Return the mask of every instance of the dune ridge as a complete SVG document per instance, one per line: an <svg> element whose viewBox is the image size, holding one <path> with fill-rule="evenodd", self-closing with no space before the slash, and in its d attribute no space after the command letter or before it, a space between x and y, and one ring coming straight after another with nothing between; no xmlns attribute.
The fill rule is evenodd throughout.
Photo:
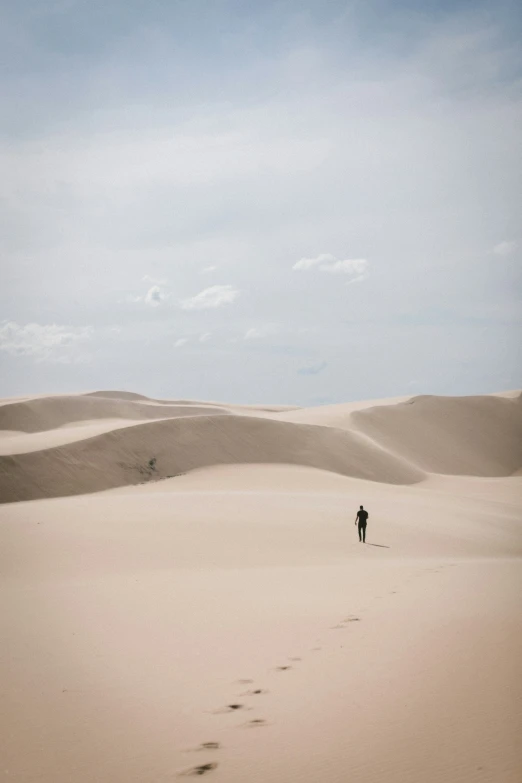
<svg viewBox="0 0 522 783"><path fill-rule="evenodd" d="M425 474L407 461L387 452L359 434L314 425L294 424L249 416L218 416L185 417L146 423L108 432L89 439L42 451L0 457L0 497L5 502L84 493L173 476L210 465L245 463L276 463L304 465L345 475L396 484L411 484L421 480Z"/></svg>
<svg viewBox="0 0 522 783"><path fill-rule="evenodd" d="M98 426L89 438L90 428L86 425L84 438L70 430L63 435L69 442L44 448L21 448L20 453L0 456L0 501L7 502L92 492L174 476L202 467L222 464L271 463L303 465L357 478L393 484L415 484L429 473L486 476L513 475L522 465L522 398L494 396L451 398L424 396L368 405L353 403L309 409L281 410L274 406L249 408L178 401L166 404L126 392L96 392L83 395L40 398L6 404L0 408L0 430L41 434L37 444L44 444L46 430L59 435L59 428L97 420ZM100 421L108 420L108 431L100 431Z"/></svg>
<svg viewBox="0 0 522 783"><path fill-rule="evenodd" d="M147 420L170 418L177 416L194 416L198 414L206 415L211 411L213 415L227 415L231 412L226 407L182 404L174 403L168 406L160 403L156 404L137 400L84 395L80 396L47 397L18 402L12 402L0 407L0 430L11 430L31 433L48 430L75 422L108 418Z"/></svg>
<svg viewBox="0 0 522 783"><path fill-rule="evenodd" d="M20 451L0 456L0 501L9 502L92 492L174 476L212 465L265 463L303 465L351 477L392 484L413 484L423 480L428 473L485 476L509 476L522 467L522 397L445 397L426 396L377 401L369 405L353 403L309 409L280 410L277 406L230 406L182 401L159 402L131 393L109 391L12 402L0 407L0 430L32 434L32 441L24 448L24 437L4 438L4 444ZM82 432L74 430L83 423Z"/></svg>
<svg viewBox="0 0 522 783"><path fill-rule="evenodd" d="M499 397L451 397L419 396L392 406L374 407L352 412L351 419L356 428L370 437L382 447L412 462L425 472L458 475L495 476L511 475L522 465L522 398L510 399Z"/></svg>
<svg viewBox="0 0 522 783"><path fill-rule="evenodd" d="M296 410L296 406L235 404L231 405L213 401L205 401L185 399L178 399L174 400L153 398L132 392L113 390L87 392L80 396L112 399L129 400L137 400L149 403L155 403L165 405L202 406L206 408L225 408L229 410L245 410L249 411L253 410L273 412L289 411Z"/></svg>

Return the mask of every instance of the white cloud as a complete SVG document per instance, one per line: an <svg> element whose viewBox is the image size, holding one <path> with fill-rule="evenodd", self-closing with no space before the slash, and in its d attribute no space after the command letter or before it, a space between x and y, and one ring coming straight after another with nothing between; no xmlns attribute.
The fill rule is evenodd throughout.
<svg viewBox="0 0 522 783"><path fill-rule="evenodd" d="M336 274L344 274L362 276L366 275L367 261L364 259L347 259L345 260L339 260L328 264L320 265L318 270Z"/></svg>
<svg viewBox="0 0 522 783"><path fill-rule="evenodd" d="M220 307L226 304L230 304L236 299L240 292L231 285L216 285L203 290L193 297L181 301L181 307L186 310L197 309L207 309Z"/></svg>
<svg viewBox="0 0 522 783"><path fill-rule="evenodd" d="M207 274L212 272L216 270L218 266L214 265L209 265L211 266L207 266L201 269L200 273L203 274Z"/></svg>
<svg viewBox="0 0 522 783"><path fill-rule="evenodd" d="M273 324L267 324L260 327L256 327L248 329L244 336L245 341L246 340L258 339L275 334L277 331L277 327Z"/></svg>
<svg viewBox="0 0 522 783"><path fill-rule="evenodd" d="M151 307L157 307L166 301L171 297L171 294L159 285L155 284L143 295L130 295L127 297L127 301L133 303L144 303ZM150 281L153 279L146 276L142 279Z"/></svg>
<svg viewBox="0 0 522 783"><path fill-rule="evenodd" d="M335 262L335 257L330 254L321 254L314 258L302 258L293 265L292 269L296 271L307 270L313 267L321 264Z"/></svg>
<svg viewBox="0 0 522 783"><path fill-rule="evenodd" d="M321 254L314 258L302 258L291 267L295 271L304 271L314 269L327 273L347 275L353 278L348 282L356 282L364 279L367 275L368 260L364 259L346 259L340 260L331 254Z"/></svg>
<svg viewBox="0 0 522 783"><path fill-rule="evenodd" d="M502 241L496 245L493 249L494 254L502 256L509 255L514 252L517 246L517 241Z"/></svg>
<svg viewBox="0 0 522 783"><path fill-rule="evenodd" d="M165 298L166 298L162 292L162 289L156 285L151 287L147 293L144 298L145 303L150 306L156 307L160 305Z"/></svg>
<svg viewBox="0 0 522 783"><path fill-rule="evenodd" d="M162 279L155 278L151 276L147 275L143 275L142 281L147 282L149 282L155 285L162 286L166 285L167 284L167 280L162 278Z"/></svg>
<svg viewBox="0 0 522 783"><path fill-rule="evenodd" d="M202 333L199 338L199 342L203 342L202 343L207 341L212 337L212 333L210 332L204 332L206 333Z"/></svg>
<svg viewBox="0 0 522 783"><path fill-rule="evenodd" d="M30 356L35 358L39 361L49 361L66 363L84 361L85 357L77 352L78 344L87 341L92 337L93 331L92 327L74 327L54 324L44 325L33 323L22 325L15 322L4 322L0 327L0 350L14 356Z"/></svg>
<svg viewBox="0 0 522 783"><path fill-rule="evenodd" d="M184 345L188 342L188 338L178 338L174 344L174 347L179 348L177 347L181 347Z"/></svg>

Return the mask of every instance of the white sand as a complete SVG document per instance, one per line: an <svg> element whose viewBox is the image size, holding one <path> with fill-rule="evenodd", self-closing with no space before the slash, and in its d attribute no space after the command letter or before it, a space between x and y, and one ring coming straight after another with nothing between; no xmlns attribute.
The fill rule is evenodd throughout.
<svg viewBox="0 0 522 783"><path fill-rule="evenodd" d="M521 406L518 396L460 399L418 398L413 405L347 406L347 410L286 411L219 406L219 415L178 416L187 401L167 403L104 392L84 404L86 396L40 399L5 404L30 404L25 425L21 409L9 413L21 436L0 421L5 441L31 438L34 450L0 460L0 487L22 500L0 506L2 708L0 718L3 779L19 783L166 782L194 768L218 783L346 783L475 783L519 783L522 776L522 631L521 627L522 485L519 431ZM367 545L359 544L353 521L360 502L370 510ZM116 464L131 458L143 465L155 454L158 466L147 476ZM155 481L176 465L184 476ZM93 494L67 497L79 486ZM85 434L74 441L60 439L60 435ZM221 747L197 749L209 741Z"/></svg>

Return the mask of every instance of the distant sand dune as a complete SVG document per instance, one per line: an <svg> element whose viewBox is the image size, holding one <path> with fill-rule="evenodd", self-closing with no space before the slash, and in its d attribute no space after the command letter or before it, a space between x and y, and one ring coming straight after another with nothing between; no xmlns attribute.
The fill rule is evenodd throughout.
<svg viewBox="0 0 522 783"><path fill-rule="evenodd" d="M179 416L194 416L198 414L208 415L229 414L227 407L177 404L174 405L154 404L136 400L85 395L73 396L46 397L11 403L0 407L0 430L12 430L20 432L39 432L56 428L74 422L106 418L114 418L144 420L169 418Z"/></svg>
<svg viewBox="0 0 522 783"><path fill-rule="evenodd" d="M393 406L376 407L354 412L352 419L357 428L368 435L383 447L411 461L424 471L436 473L484 476L503 476L511 474L522 466L522 405L520 398L510 399L499 397L449 397L421 396Z"/></svg>
<svg viewBox="0 0 522 783"><path fill-rule="evenodd" d="M182 474L195 469L214 465L263 463L301 465L356 478L391 484L414 484L430 473L476 476L510 476L522 467L522 403L520 395L451 398L427 396L408 398L290 410L272 406L232 406L186 401L159 402L126 392L106 391L85 394L35 398L0 405L0 454L0 501L5 502L94 492Z"/></svg>
<svg viewBox="0 0 522 783"><path fill-rule="evenodd" d="M175 406L197 406L216 409L226 408L228 410L235 412L244 410L247 411L265 411L275 413L280 412L297 410L296 406L264 405L244 405L234 404L230 405L212 401L205 401L181 399L174 400L150 398L136 393L113 390L99 391L84 393L83 397L97 397L122 400L136 400L164 405Z"/></svg>
<svg viewBox="0 0 522 783"><path fill-rule="evenodd" d="M304 465L355 477L395 484L411 484L424 479L424 473L403 459L390 454L363 436L331 428L295 424L245 416L199 416L152 422L116 430L90 439L39 452L0 457L0 496L4 502L92 492L178 474L209 465L239 463L275 463ZM149 466L149 460L155 460L154 467Z"/></svg>
<svg viewBox="0 0 522 783"><path fill-rule="evenodd" d="M354 429L353 413L357 411L375 407L395 405L412 398L404 396L394 398L333 404L308 408L301 408L280 412L276 418L291 422L323 425L343 429Z"/></svg>

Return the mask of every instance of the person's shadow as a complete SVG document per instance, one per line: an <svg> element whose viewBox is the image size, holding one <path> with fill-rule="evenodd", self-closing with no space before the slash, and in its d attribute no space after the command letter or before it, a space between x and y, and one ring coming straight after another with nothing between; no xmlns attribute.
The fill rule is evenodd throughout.
<svg viewBox="0 0 522 783"><path fill-rule="evenodd" d="M391 548L390 546L377 544L375 543L366 542L368 546L373 546L381 548Z"/></svg>

